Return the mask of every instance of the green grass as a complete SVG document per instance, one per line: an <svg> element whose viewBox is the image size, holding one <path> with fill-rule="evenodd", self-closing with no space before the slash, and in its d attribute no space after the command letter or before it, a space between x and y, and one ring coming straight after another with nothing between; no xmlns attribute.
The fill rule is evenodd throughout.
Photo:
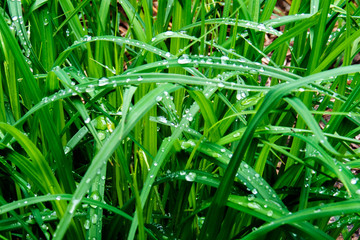
<svg viewBox="0 0 360 240"><path fill-rule="evenodd" d="M360 227L360 183L358 175L360 167L360 106L360 71L358 54L360 50L359 1L292 1L287 16L277 3L281 1L159 1L78 1L62 0L52 1L0 1L0 162L0 238L5 239L284 239L349 239Z"/></svg>

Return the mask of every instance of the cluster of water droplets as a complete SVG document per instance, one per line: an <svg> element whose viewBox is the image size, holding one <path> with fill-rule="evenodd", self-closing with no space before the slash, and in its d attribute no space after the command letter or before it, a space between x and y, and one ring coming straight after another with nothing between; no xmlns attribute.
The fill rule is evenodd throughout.
<svg viewBox="0 0 360 240"><path fill-rule="evenodd" d="M193 140L190 140L186 141L182 141L181 144L181 148L185 150L185 149L192 148L196 146L196 144Z"/></svg>

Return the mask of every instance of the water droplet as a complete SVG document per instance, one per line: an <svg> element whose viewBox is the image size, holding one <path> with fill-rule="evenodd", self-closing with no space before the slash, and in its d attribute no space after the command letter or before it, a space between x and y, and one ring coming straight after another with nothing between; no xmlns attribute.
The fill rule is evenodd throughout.
<svg viewBox="0 0 360 240"><path fill-rule="evenodd" d="M31 57L30 56L31 51L29 47L25 52L25 56L27 57Z"/></svg>
<svg viewBox="0 0 360 240"><path fill-rule="evenodd" d="M261 209L261 206L258 204L254 202L249 202L248 205L249 208L256 209Z"/></svg>
<svg viewBox="0 0 360 240"><path fill-rule="evenodd" d="M106 134L104 132L100 131L97 133L97 135L100 141L104 140L106 138Z"/></svg>
<svg viewBox="0 0 360 240"><path fill-rule="evenodd" d="M167 119L163 116L159 116L158 118L157 116L158 121L163 123L167 123Z"/></svg>
<svg viewBox="0 0 360 240"><path fill-rule="evenodd" d="M90 196L90 199L97 201L100 201L101 199L100 193L97 191L93 191ZM98 207L95 205L90 205L91 207L96 208Z"/></svg>
<svg viewBox="0 0 360 240"><path fill-rule="evenodd" d="M90 227L90 220L86 219L88 220L85 220L84 225L84 227L87 231Z"/></svg>
<svg viewBox="0 0 360 240"><path fill-rule="evenodd" d="M75 199L73 200L72 200L69 212L71 214L73 214L77 205L79 204L80 200L79 199Z"/></svg>
<svg viewBox="0 0 360 240"><path fill-rule="evenodd" d="M191 62L191 60L188 55L185 54L183 55L178 59L178 63L181 64L186 64Z"/></svg>
<svg viewBox="0 0 360 240"><path fill-rule="evenodd" d="M84 41L91 41L92 37L88 35L86 35L81 39Z"/></svg>
<svg viewBox="0 0 360 240"><path fill-rule="evenodd" d="M64 151L65 155L69 153L71 149L69 148L71 147L65 146Z"/></svg>
<svg viewBox="0 0 360 240"><path fill-rule="evenodd" d="M57 195L56 200L60 201L58 200L61 200L61 198L62 197L58 196Z"/></svg>
<svg viewBox="0 0 360 240"><path fill-rule="evenodd" d="M229 59L230 58L226 56L222 56L221 58L221 62L222 64L226 64Z"/></svg>
<svg viewBox="0 0 360 240"><path fill-rule="evenodd" d="M168 31L164 33L164 35L169 36L175 35L174 34L174 32L170 31Z"/></svg>
<svg viewBox="0 0 360 240"><path fill-rule="evenodd" d="M109 83L109 79L105 77L103 77L99 79L98 84L100 86L104 86L108 84Z"/></svg>
<svg viewBox="0 0 360 240"><path fill-rule="evenodd" d="M89 117L84 120L84 121L86 124L90 123L90 118Z"/></svg>
<svg viewBox="0 0 360 240"><path fill-rule="evenodd" d="M90 93L90 92L94 92L95 89L93 85L89 85L85 90L85 92Z"/></svg>
<svg viewBox="0 0 360 240"><path fill-rule="evenodd" d="M261 30L265 30L266 28L264 24L262 23L258 25L258 29Z"/></svg>
<svg viewBox="0 0 360 240"><path fill-rule="evenodd" d="M158 102L162 100L162 96L157 96L156 99L157 103Z"/></svg>
<svg viewBox="0 0 360 240"><path fill-rule="evenodd" d="M185 176L186 181L190 181L190 182L195 180L196 176L196 173L192 172L191 172Z"/></svg>
<svg viewBox="0 0 360 240"><path fill-rule="evenodd" d="M93 214L91 218L91 220L92 224L96 224L98 220L98 215L97 214Z"/></svg>
<svg viewBox="0 0 360 240"><path fill-rule="evenodd" d="M233 133L233 137L235 137L235 138L240 136L240 133L239 132L234 134Z"/></svg>
<svg viewBox="0 0 360 240"><path fill-rule="evenodd" d="M351 180L351 184L356 184L358 180L358 178L352 178Z"/></svg>
<svg viewBox="0 0 360 240"><path fill-rule="evenodd" d="M270 209L267 213L267 216L271 217L273 215L273 211L271 210Z"/></svg>

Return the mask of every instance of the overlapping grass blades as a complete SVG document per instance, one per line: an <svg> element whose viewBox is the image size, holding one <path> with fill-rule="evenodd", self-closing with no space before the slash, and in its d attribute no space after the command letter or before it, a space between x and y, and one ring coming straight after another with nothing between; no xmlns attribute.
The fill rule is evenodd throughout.
<svg viewBox="0 0 360 240"><path fill-rule="evenodd" d="M360 31L358 25L359 1L291 1L289 13L274 1L226 1L222 3L203 1L79 1L0 1L0 63L1 96L0 107L0 151L1 155L0 190L0 233L3 238L103 239L281 239L312 238L335 239L341 235L349 238L360 226L358 222L360 189L359 172L359 73L358 59ZM353 225L355 229L348 231L348 225Z"/></svg>

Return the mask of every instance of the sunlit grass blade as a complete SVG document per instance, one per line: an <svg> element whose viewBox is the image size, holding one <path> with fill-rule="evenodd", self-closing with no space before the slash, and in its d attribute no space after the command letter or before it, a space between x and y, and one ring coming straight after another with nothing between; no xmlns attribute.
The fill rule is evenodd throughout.
<svg viewBox="0 0 360 240"><path fill-rule="evenodd" d="M126 135L130 132L135 125L140 119L147 111L151 107L157 103L155 99L157 95L164 91L171 92L179 88L179 87L171 85L163 85L158 87L151 92L137 103L127 117L127 122L125 125L119 124L112 133L110 137L106 141L93 160L87 171L75 192L71 202L68 207L68 210L66 211L64 216L59 223L59 227L54 235L54 239L61 239L64 235L77 207L84 196L90 185L97 173L98 169L104 167L110 157Z"/></svg>
<svg viewBox="0 0 360 240"><path fill-rule="evenodd" d="M358 174L360 150L359 68L358 64L360 12L357 1L274 1L233 1L215 2L199 0L160 1L136 0L105 1L3 1L0 8L0 154L0 228L3 238L84 239L244 239L350 238L358 235L359 228L357 212L360 185Z"/></svg>
<svg viewBox="0 0 360 240"><path fill-rule="evenodd" d="M285 216L280 219L272 221L271 224L265 224L262 228L257 230L242 239L253 239L258 237L265 233L274 229L282 225L287 224L310 220L322 217L330 217L336 215L353 213L359 211L359 199L353 199L335 203L332 203L321 206L310 208L303 210L291 215ZM328 238L331 239L333 238Z"/></svg>
<svg viewBox="0 0 360 240"><path fill-rule="evenodd" d="M339 69L329 70L329 71L313 75L303 78L302 81L297 81L292 83L280 85L274 88L267 94L261 107L247 127L233 156L228 166L223 179L217 191L213 201L209 209L209 211L201 233L200 238L207 239L216 233L219 226L217 223L220 216L223 217L225 203L228 195L237 170L248 146L247 143L252 139L255 129L264 117L275 104L277 104L282 97L289 93L290 90L312 82L316 80L316 77L323 76L332 76L332 74L340 74L338 75L346 74L347 70L350 72L356 71L357 67L350 66L342 68L343 71L340 72Z"/></svg>

